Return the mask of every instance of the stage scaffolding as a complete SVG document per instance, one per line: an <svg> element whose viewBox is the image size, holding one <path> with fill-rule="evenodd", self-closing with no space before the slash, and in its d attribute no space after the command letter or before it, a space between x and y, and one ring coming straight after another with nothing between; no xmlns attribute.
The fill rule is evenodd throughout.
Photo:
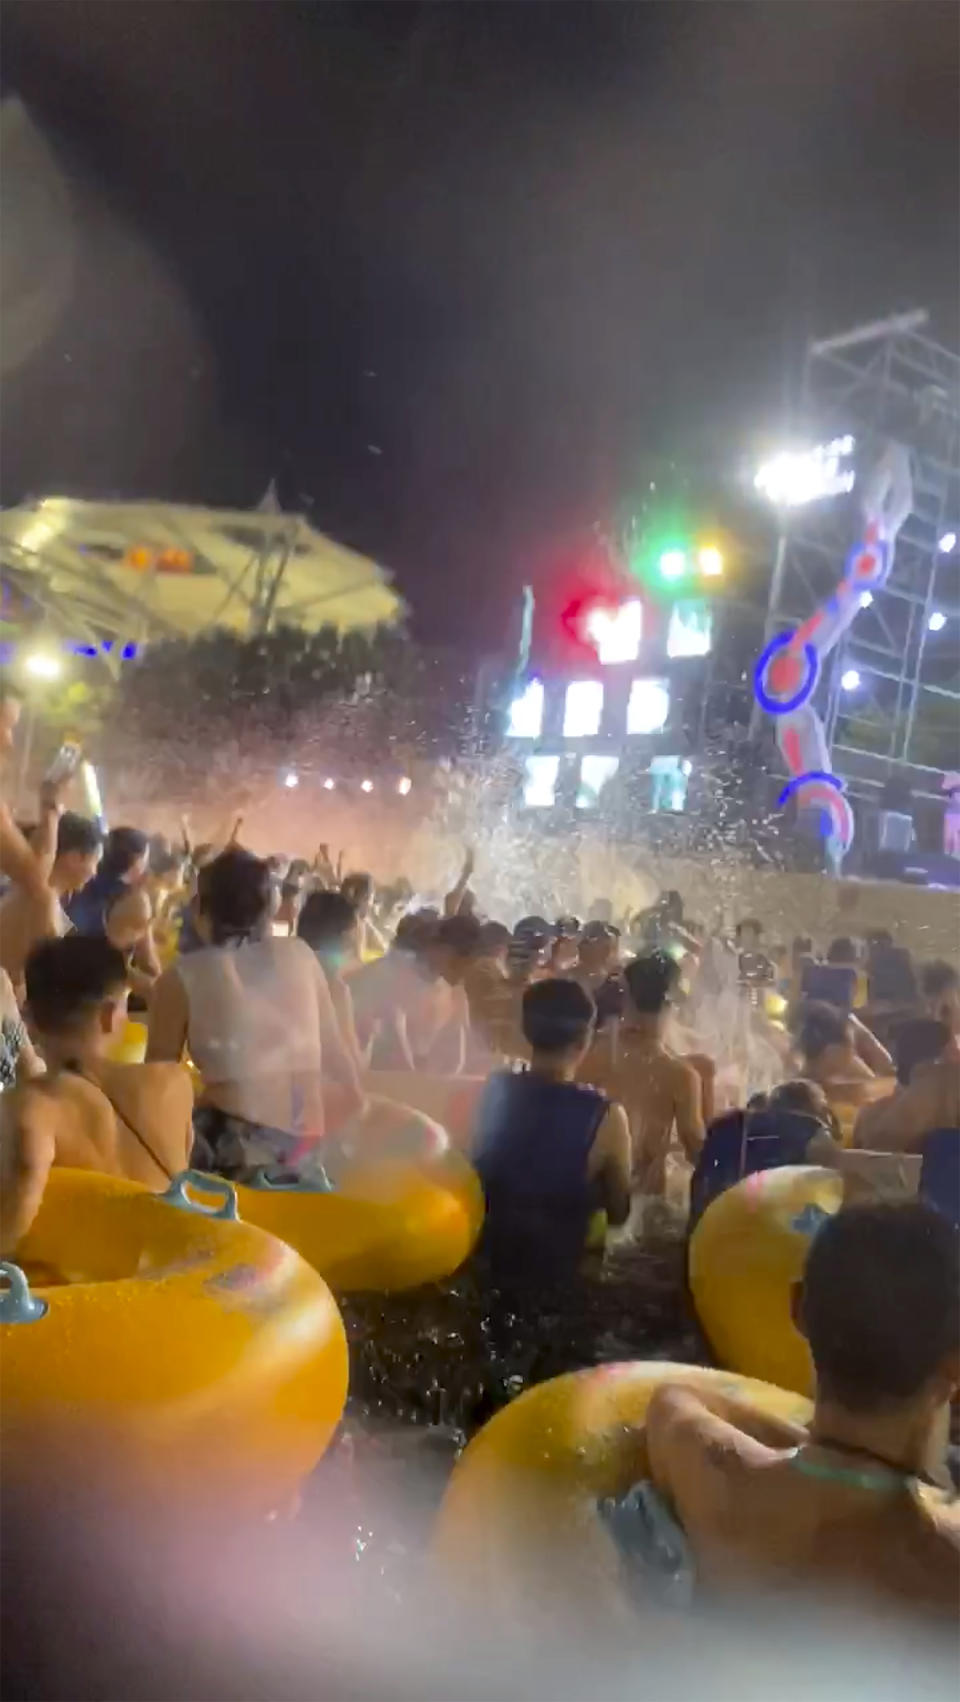
<svg viewBox="0 0 960 1702"><path fill-rule="evenodd" d="M835 588L860 523L857 490L889 440L903 443L911 453L915 507L900 533L891 578L860 613L826 664L817 695L836 769L854 794L872 799L887 779L903 777L916 795L939 795L943 770L960 768L960 356L926 336L927 313L917 310L808 343L794 433L799 444L814 444L849 435L855 439L856 484L852 493L815 502L791 511L777 548L766 627L767 635L804 619ZM861 687L844 691L840 681L856 669Z"/></svg>

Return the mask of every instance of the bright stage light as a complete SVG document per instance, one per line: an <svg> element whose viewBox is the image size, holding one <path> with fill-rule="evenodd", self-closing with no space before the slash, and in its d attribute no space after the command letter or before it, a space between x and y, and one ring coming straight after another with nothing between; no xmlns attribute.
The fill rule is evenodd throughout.
<svg viewBox="0 0 960 1702"><path fill-rule="evenodd" d="M861 593L859 601L861 608L868 608L873 604L874 596L871 590L866 590Z"/></svg>
<svg viewBox="0 0 960 1702"><path fill-rule="evenodd" d="M761 465L754 478L754 487L774 505L780 507L794 507L852 490L855 482L855 470L843 464L855 449L855 440L849 435L804 451L780 453Z"/></svg>
<svg viewBox="0 0 960 1702"><path fill-rule="evenodd" d="M412 781L409 777L405 776L399 779L397 785L397 791L401 796L405 796L410 793L412 786Z"/></svg>
<svg viewBox="0 0 960 1702"><path fill-rule="evenodd" d="M283 783L285 788L293 790L299 786L299 776L295 771L291 770L285 774Z"/></svg>
<svg viewBox="0 0 960 1702"><path fill-rule="evenodd" d="M643 603L633 598L614 609L595 607L588 612L583 629L586 637L596 648L599 659L604 665L635 661L638 656L643 633Z"/></svg>
<svg viewBox="0 0 960 1702"><path fill-rule="evenodd" d="M667 636L667 654L670 659L707 655L712 645L712 625L713 619L709 604L704 600L675 603L670 614Z"/></svg>
<svg viewBox="0 0 960 1702"><path fill-rule="evenodd" d="M543 716L544 690L542 681L532 678L522 691L510 703L507 733L511 736L521 738L538 738L541 732Z"/></svg>
<svg viewBox="0 0 960 1702"><path fill-rule="evenodd" d="M928 630L934 634L943 630L947 623L947 615L941 611L936 610L931 613L928 622Z"/></svg>
<svg viewBox="0 0 960 1702"><path fill-rule="evenodd" d="M598 755L587 755L581 760L579 785L576 800L576 808L581 809L591 809L597 806L603 789L615 776L619 767L619 760L618 756Z"/></svg>
<svg viewBox="0 0 960 1702"><path fill-rule="evenodd" d="M861 676L858 670L852 668L844 671L841 677L841 686L844 691L852 692L857 690L861 685Z"/></svg>
<svg viewBox="0 0 960 1702"><path fill-rule="evenodd" d="M374 784L372 780L368 779L363 779L360 784L360 788L364 793L369 794L373 792L374 788Z"/></svg>
<svg viewBox="0 0 960 1702"><path fill-rule="evenodd" d="M51 653L38 651L27 655L23 664L25 672L35 679L48 682L59 678L63 671L63 664L60 658Z"/></svg>
<svg viewBox="0 0 960 1702"><path fill-rule="evenodd" d="M687 568L687 558L684 550L677 548L672 548L665 551L660 555L658 567L661 578L667 581L674 581L683 577Z"/></svg>
<svg viewBox="0 0 960 1702"><path fill-rule="evenodd" d="M567 687L565 698L563 733L565 738L593 737L599 732L602 715L604 688L602 682L591 680L573 682Z"/></svg>
<svg viewBox="0 0 960 1702"><path fill-rule="evenodd" d="M957 542L957 533L954 531L948 531L941 536L938 543L938 549L940 553L949 554L956 548Z"/></svg>
<svg viewBox="0 0 960 1702"><path fill-rule="evenodd" d="M533 755L525 759L524 803L528 807L551 807L555 801L556 786L559 769L559 756Z"/></svg>
<svg viewBox="0 0 960 1702"><path fill-rule="evenodd" d="M724 570L724 558L722 552L714 546L708 546L699 550L698 559L699 568L704 577L721 577Z"/></svg>
<svg viewBox="0 0 960 1702"><path fill-rule="evenodd" d="M648 735L662 730L668 718L670 705L670 694L666 681L642 679L632 681L627 710L627 735Z"/></svg>
<svg viewBox="0 0 960 1702"><path fill-rule="evenodd" d="M323 788L328 791L333 791L336 787L336 781L331 777L326 777L323 783Z"/></svg>

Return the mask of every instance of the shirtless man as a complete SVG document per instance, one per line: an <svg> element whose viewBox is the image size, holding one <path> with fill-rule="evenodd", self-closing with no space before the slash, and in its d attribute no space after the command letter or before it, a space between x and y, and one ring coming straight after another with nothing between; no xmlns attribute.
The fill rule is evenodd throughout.
<svg viewBox="0 0 960 1702"><path fill-rule="evenodd" d="M699 1586L706 1596L759 1589L819 1592L832 1610L841 1597L957 1620L960 1613L960 1528L955 1501L917 1496L917 1483L942 1466L950 1401L960 1385L960 1244L953 1226L929 1208L912 1202L853 1207L829 1218L813 1240L795 1307L796 1321L808 1339L816 1371L815 1409L809 1432L757 1413L745 1400L668 1383L656 1391L647 1412L645 1429L650 1476L672 1504L693 1551Z"/></svg>
<svg viewBox="0 0 960 1702"><path fill-rule="evenodd" d="M629 1003L621 1025L613 1025L609 1038L602 1035L582 1077L597 1086L626 1108L631 1133L634 1189L644 1196L664 1196L666 1155L674 1129L691 1164L696 1162L704 1137L701 1079L695 1066L669 1051L663 1040L672 994L680 977L677 964L666 952L654 951L627 964L624 971Z"/></svg>
<svg viewBox="0 0 960 1702"><path fill-rule="evenodd" d="M2 1191L0 1198L0 1253L9 1254L33 1223L52 1165L99 1171L161 1188L189 1163L193 1093L188 1071L180 1064L112 1064L104 1056L125 1021L128 988L124 958L105 938L71 935L37 944L26 962L27 1010L47 1064L48 1075L3 1096Z"/></svg>
<svg viewBox="0 0 960 1702"><path fill-rule="evenodd" d="M0 966L8 974L18 996L22 997L24 964L32 948L39 940L63 936L72 927L61 905L94 878L101 855L102 833L95 822L72 812L61 814L57 827L56 853L46 886L40 894L17 885L0 904Z"/></svg>
<svg viewBox="0 0 960 1702"><path fill-rule="evenodd" d="M844 1134L849 1135L859 1108L889 1094L893 1086L894 1065L891 1056L870 1031L851 1013L844 1013L823 1002L809 1001L799 1007L797 1038L801 1075L820 1084L838 1117Z"/></svg>
<svg viewBox="0 0 960 1702"><path fill-rule="evenodd" d="M960 1140L960 1060L952 1044L950 1031L943 1022L919 1018L899 1031L898 1086L890 1096L861 1109L853 1130L853 1145L879 1152L920 1152L925 1136L935 1130L956 1130Z"/></svg>

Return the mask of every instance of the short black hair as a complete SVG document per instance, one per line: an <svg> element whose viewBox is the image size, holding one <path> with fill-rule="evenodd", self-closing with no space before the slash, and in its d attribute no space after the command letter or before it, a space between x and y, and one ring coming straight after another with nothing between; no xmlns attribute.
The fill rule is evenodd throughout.
<svg viewBox="0 0 960 1702"><path fill-rule="evenodd" d="M413 912L409 912L400 918L394 931L394 948L406 952L416 953L431 943L435 937L440 920L439 911L434 908L426 907Z"/></svg>
<svg viewBox="0 0 960 1702"><path fill-rule="evenodd" d="M446 947L460 956L473 956L477 954L481 932L481 925L475 916L465 914L459 914L443 918L436 924L431 943Z"/></svg>
<svg viewBox="0 0 960 1702"><path fill-rule="evenodd" d="M529 915L520 919L515 925L513 932L513 938L528 941L536 940L543 945L553 937L554 929L550 923L545 917L538 915Z"/></svg>
<svg viewBox="0 0 960 1702"><path fill-rule="evenodd" d="M763 926L759 919L752 917L747 917L737 923L735 929L735 938L738 943L741 939L743 934L748 929L753 931L759 936L763 934Z"/></svg>
<svg viewBox="0 0 960 1702"><path fill-rule="evenodd" d="M199 909L211 924L212 944L221 945L261 937L269 917L273 896L273 885L269 863L234 845L222 852L199 870L197 888Z"/></svg>
<svg viewBox="0 0 960 1702"><path fill-rule="evenodd" d="M149 849L148 837L140 830L127 826L121 826L109 831L104 842L102 872L117 878L124 876L129 870Z"/></svg>
<svg viewBox="0 0 960 1702"><path fill-rule="evenodd" d="M495 920L491 920L481 924L477 948L478 955L494 954L509 946L511 938L510 931L505 924Z"/></svg>
<svg viewBox="0 0 960 1702"><path fill-rule="evenodd" d="M848 1017L836 1007L824 1001L809 1000L802 1003L798 1009L796 1020L796 1030L798 1043L803 1056L811 1061L816 1059L829 1045L843 1045L848 1037Z"/></svg>
<svg viewBox="0 0 960 1702"><path fill-rule="evenodd" d="M897 1025L893 1032L892 1043L896 1066L897 1081L903 1086L909 1085L914 1069L922 1064L935 1061L940 1058L951 1040L950 1030L945 1024L935 1019L923 1017L909 1020Z"/></svg>
<svg viewBox="0 0 960 1702"><path fill-rule="evenodd" d="M818 1084L802 1078L795 1078L775 1086L766 1097L766 1104L771 1109L790 1111L822 1121L825 1111L823 1090Z"/></svg>
<svg viewBox="0 0 960 1702"><path fill-rule="evenodd" d="M851 964L857 961L857 951L855 943L850 937L840 936L833 940L828 949L826 962L830 964Z"/></svg>
<svg viewBox="0 0 960 1702"><path fill-rule="evenodd" d="M639 1013L653 1015L663 1012L680 979L679 966L670 954L661 950L654 950L636 958L625 966L623 973L632 1005Z"/></svg>
<svg viewBox="0 0 960 1702"><path fill-rule="evenodd" d="M342 892L323 890L310 893L303 906L297 922L297 935L308 943L315 951L338 942L356 925L358 913L356 907Z"/></svg>
<svg viewBox="0 0 960 1702"><path fill-rule="evenodd" d="M804 1269L800 1312L817 1374L818 1392L855 1411L896 1404L919 1394L946 1358L960 1347L960 1236L948 1219L928 1206L910 1200L849 1207L830 1217L814 1236Z"/></svg>
<svg viewBox="0 0 960 1702"><path fill-rule="evenodd" d="M369 900L373 894L375 885L372 875L364 871L354 871L345 875L342 880L340 890L343 895L358 905Z"/></svg>
<svg viewBox="0 0 960 1702"><path fill-rule="evenodd" d="M522 1007L522 1026L524 1035L533 1051L551 1054L561 1053L575 1046L582 1046L588 1041L596 1013L594 1001L579 982L564 978L553 978L535 983L524 992Z"/></svg>
<svg viewBox="0 0 960 1702"><path fill-rule="evenodd" d="M66 811L59 818L56 851L57 856L75 853L86 855L93 855L103 845L103 833L97 822L76 812Z"/></svg>
<svg viewBox="0 0 960 1702"><path fill-rule="evenodd" d="M73 933L62 938L42 940L29 953L25 966L26 1001L30 1017L40 1032L52 1034L70 1030L84 1014L93 1010L112 994L120 992L127 985L127 970L123 954L102 936L90 936Z"/></svg>
<svg viewBox="0 0 960 1702"><path fill-rule="evenodd" d="M953 991L960 985L960 975L952 965L944 960L935 960L923 965L920 980L922 994L927 999L933 999Z"/></svg>

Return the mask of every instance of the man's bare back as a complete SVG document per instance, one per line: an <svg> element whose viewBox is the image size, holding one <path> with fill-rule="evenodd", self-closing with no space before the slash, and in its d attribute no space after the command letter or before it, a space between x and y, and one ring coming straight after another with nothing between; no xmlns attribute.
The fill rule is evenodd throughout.
<svg viewBox="0 0 960 1702"><path fill-rule="evenodd" d="M812 1443L806 1435L776 1421L751 1421L752 1434L703 1405L693 1390L670 1386L654 1396L647 1424L653 1478L666 1488L695 1555L699 1582L707 1593L717 1595L758 1587L769 1593L804 1588L835 1606L839 1596L881 1598L898 1606L957 1618L960 1611L960 1521L956 1505L936 1490L918 1489L916 1480L863 1456Z"/></svg>
<svg viewBox="0 0 960 1702"><path fill-rule="evenodd" d="M581 1076L625 1106L631 1130L634 1184L643 1194L664 1194L666 1181L666 1155L675 1129L689 1160L695 1161L704 1135L701 1078L695 1067L668 1051L660 1040L625 1026L598 1041Z"/></svg>
<svg viewBox="0 0 960 1702"><path fill-rule="evenodd" d="M193 1090L186 1067L171 1064L121 1065L97 1061L83 1077L66 1071L30 1083L3 1098L3 1249L8 1253L25 1232L38 1208L51 1166L90 1170L121 1177L159 1189L189 1164L192 1135Z"/></svg>

